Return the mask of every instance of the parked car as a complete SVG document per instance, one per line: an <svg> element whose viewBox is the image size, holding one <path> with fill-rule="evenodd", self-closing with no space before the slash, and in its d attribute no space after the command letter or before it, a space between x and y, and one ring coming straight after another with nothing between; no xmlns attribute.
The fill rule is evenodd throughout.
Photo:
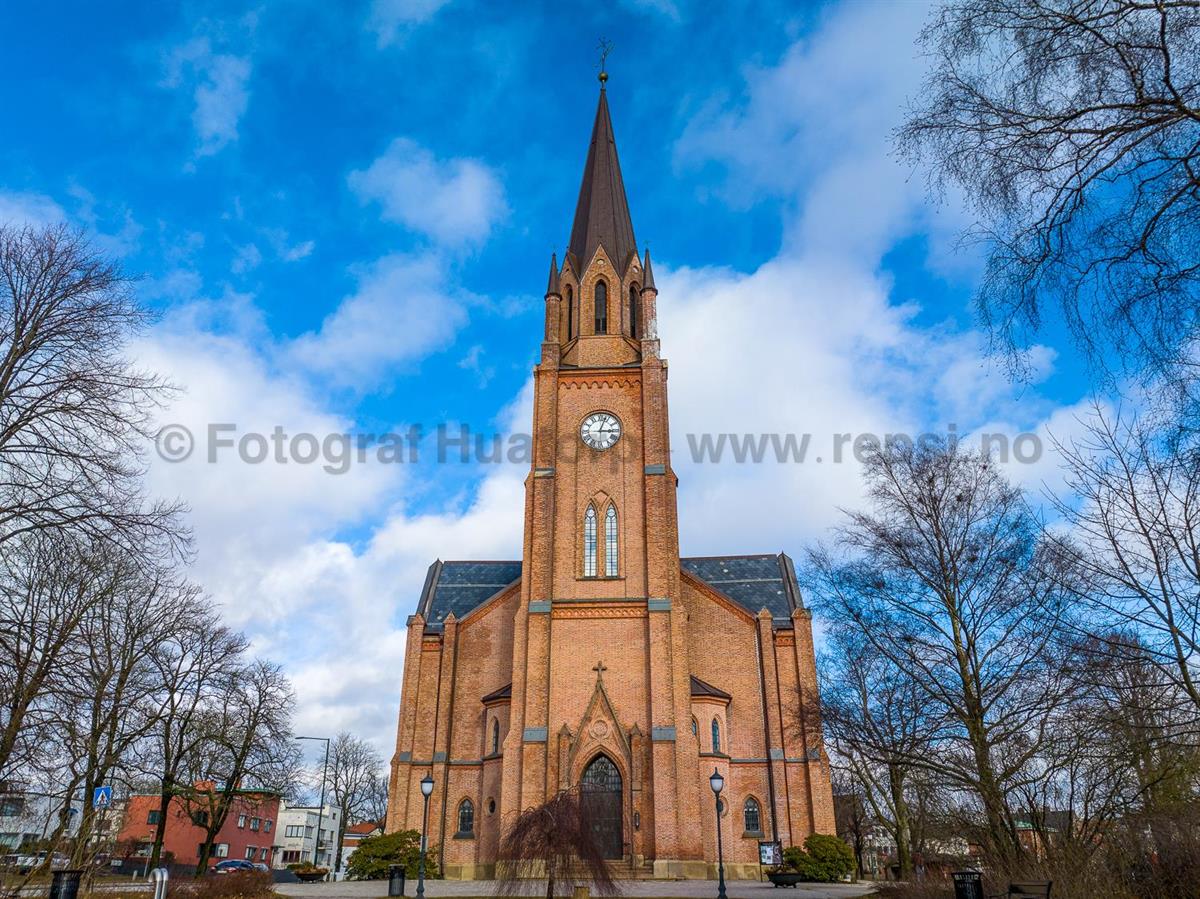
<svg viewBox="0 0 1200 899"><path fill-rule="evenodd" d="M4 856L2 865L7 869L14 870L20 874L26 874L44 865L48 856L50 856L50 869L55 870L64 869L69 865L70 859L65 855L55 852L51 857L49 852L42 852L38 853L17 853Z"/></svg>
<svg viewBox="0 0 1200 899"><path fill-rule="evenodd" d="M213 870L215 874L220 875L261 870L256 864L247 860L237 859L226 859L216 864Z"/></svg>

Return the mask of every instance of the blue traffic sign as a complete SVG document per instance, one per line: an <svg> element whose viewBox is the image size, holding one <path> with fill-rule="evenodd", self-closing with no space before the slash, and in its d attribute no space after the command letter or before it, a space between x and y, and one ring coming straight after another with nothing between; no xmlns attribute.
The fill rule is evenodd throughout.
<svg viewBox="0 0 1200 899"><path fill-rule="evenodd" d="M112 799L112 786L99 786L94 789L92 804L95 809L105 809L110 807Z"/></svg>

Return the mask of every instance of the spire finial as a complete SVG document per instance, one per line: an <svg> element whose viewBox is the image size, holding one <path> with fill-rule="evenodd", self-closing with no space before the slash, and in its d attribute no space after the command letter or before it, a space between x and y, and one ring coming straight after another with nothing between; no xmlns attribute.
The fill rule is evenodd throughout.
<svg viewBox="0 0 1200 899"><path fill-rule="evenodd" d="M598 77L601 84L602 91L608 78L606 70L606 60L612 49L612 42L605 38L601 37L598 42L597 48L600 54L599 67L600 71Z"/></svg>

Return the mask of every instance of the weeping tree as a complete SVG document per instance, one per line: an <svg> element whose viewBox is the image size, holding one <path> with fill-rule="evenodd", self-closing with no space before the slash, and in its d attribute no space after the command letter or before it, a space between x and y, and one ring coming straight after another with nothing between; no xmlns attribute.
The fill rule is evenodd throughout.
<svg viewBox="0 0 1200 899"><path fill-rule="evenodd" d="M620 889L593 833L587 796L578 787L560 792L541 805L524 810L502 836L498 854L499 867L496 896L518 895L521 881L544 876L547 882L546 897L552 899L557 891L564 895L571 892L577 878L583 877L590 881L596 892L606 896L619 895Z"/></svg>

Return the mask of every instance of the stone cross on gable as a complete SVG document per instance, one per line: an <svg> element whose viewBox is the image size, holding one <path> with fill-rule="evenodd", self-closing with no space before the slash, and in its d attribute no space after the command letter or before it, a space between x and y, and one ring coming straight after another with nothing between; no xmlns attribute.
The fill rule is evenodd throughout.
<svg viewBox="0 0 1200 899"><path fill-rule="evenodd" d="M602 661L598 661L592 670L597 672L598 680L602 680L602 676L604 671L608 670L604 665Z"/></svg>

